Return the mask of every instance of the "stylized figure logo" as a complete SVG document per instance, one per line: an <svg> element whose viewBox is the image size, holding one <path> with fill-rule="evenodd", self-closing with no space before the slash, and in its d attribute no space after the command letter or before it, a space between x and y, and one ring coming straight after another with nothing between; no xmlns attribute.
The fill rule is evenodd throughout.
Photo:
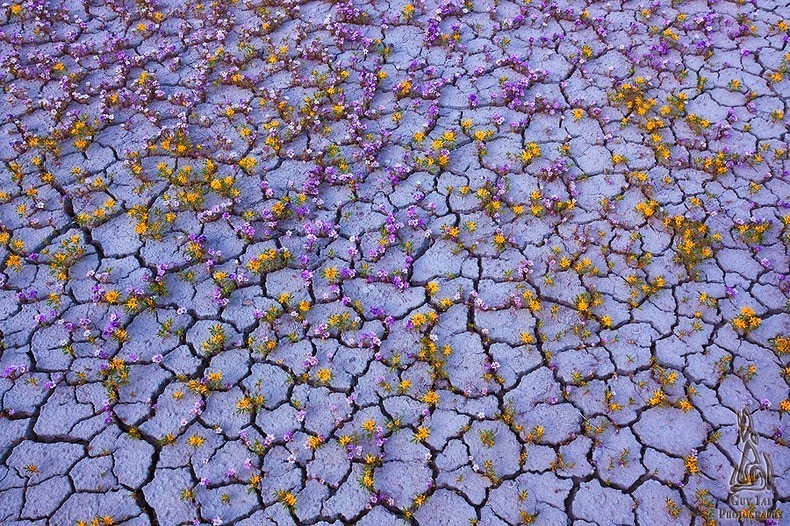
<svg viewBox="0 0 790 526"><path fill-rule="evenodd" d="M762 491L770 488L773 476L771 460L765 453L758 451L757 446L759 438L753 427L752 415L745 409L738 413L738 419L739 433L738 444L743 444L743 448L740 461L730 478L730 489L732 493L742 490Z"/></svg>

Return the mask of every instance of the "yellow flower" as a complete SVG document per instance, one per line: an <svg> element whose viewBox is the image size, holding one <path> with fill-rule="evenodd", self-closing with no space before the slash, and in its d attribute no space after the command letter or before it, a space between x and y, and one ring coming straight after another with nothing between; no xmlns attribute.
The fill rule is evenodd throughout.
<svg viewBox="0 0 790 526"><path fill-rule="evenodd" d="M777 336L772 340L772 345L776 353L781 356L783 355L790 354L790 337L786 336Z"/></svg>
<svg viewBox="0 0 790 526"><path fill-rule="evenodd" d="M687 412L694 408L693 407L689 400L685 398L682 398L678 403L678 408L680 408L683 412Z"/></svg>
<svg viewBox="0 0 790 526"><path fill-rule="evenodd" d="M362 423L362 429L368 433L371 434L375 431L376 426L376 422L372 419L369 419Z"/></svg>
<svg viewBox="0 0 790 526"><path fill-rule="evenodd" d="M277 495L278 500L284 505L289 508L293 508L297 502L296 496L292 492L284 490L278 490Z"/></svg>
<svg viewBox="0 0 790 526"><path fill-rule="evenodd" d="M651 200L646 201L638 203L635 208L638 211L646 218L648 218L654 215L659 205L657 201Z"/></svg>
<svg viewBox="0 0 790 526"><path fill-rule="evenodd" d="M306 442L308 449L315 450L323 444L324 439L320 436L309 436ZM295 504L295 499L294 502Z"/></svg>
<svg viewBox="0 0 790 526"><path fill-rule="evenodd" d="M655 390L648 402L650 406L655 406L664 403L666 399L666 394L660 390Z"/></svg>
<svg viewBox="0 0 790 526"><path fill-rule="evenodd" d="M188 443L191 447L196 448L197 448L203 445L205 441L205 439L201 436L197 434L192 434L188 439Z"/></svg>
<svg viewBox="0 0 790 526"><path fill-rule="evenodd" d="M684 463L689 474L699 474L699 469L698 460L696 455L692 454L684 458Z"/></svg>
<svg viewBox="0 0 790 526"><path fill-rule="evenodd" d="M588 311L589 307L589 303L588 303L587 299L582 296L578 298L577 303L577 310L578 310L583 313Z"/></svg>
<svg viewBox="0 0 790 526"><path fill-rule="evenodd" d="M330 381L333 375L332 371L328 368L319 368L316 374L317 379L322 383L326 383Z"/></svg>
<svg viewBox="0 0 790 526"><path fill-rule="evenodd" d="M439 400L439 394L435 391L431 390L426 393L422 396L422 401L427 404L433 406L437 404Z"/></svg>
<svg viewBox="0 0 790 526"><path fill-rule="evenodd" d="M435 282L433 281L428 283L425 287L426 293L427 291L428 295L433 296L439 289L439 285Z"/></svg>
<svg viewBox="0 0 790 526"><path fill-rule="evenodd" d="M254 168L258 161L253 157L246 157L241 159L238 163L239 167L246 172L248 172Z"/></svg>
<svg viewBox="0 0 790 526"><path fill-rule="evenodd" d="M252 410L252 400L248 397L242 397L237 403L237 410L241 412L247 412Z"/></svg>
<svg viewBox="0 0 790 526"><path fill-rule="evenodd" d="M536 442L540 441L543 436L544 436L545 430L543 426L536 426L527 436L527 440L531 442Z"/></svg>
<svg viewBox="0 0 790 526"><path fill-rule="evenodd" d="M401 98L408 96L411 91L411 86L412 88L411 82L407 79L402 82L397 86L396 93L396 98L400 99Z"/></svg>
<svg viewBox="0 0 790 526"><path fill-rule="evenodd" d="M530 162L541 155L541 151L539 145L535 142L531 142L526 145L525 151L524 149L519 157L525 164Z"/></svg>
<svg viewBox="0 0 790 526"><path fill-rule="evenodd" d="M733 328L739 332L747 333L759 327L762 321L751 307L746 306L741 309L740 314L731 321Z"/></svg>
<svg viewBox="0 0 790 526"><path fill-rule="evenodd" d="M415 508L417 508L421 506L426 502L427 498L428 497L424 494L418 494L414 499L413 504Z"/></svg>
<svg viewBox="0 0 790 526"><path fill-rule="evenodd" d="M426 427L424 426L420 426L414 434L414 438L418 441L424 441L428 438L430 434L430 430Z"/></svg>
<svg viewBox="0 0 790 526"><path fill-rule="evenodd" d="M535 339L533 335L525 332L520 335L520 338L523 344L528 345L533 344L535 343Z"/></svg>
<svg viewBox="0 0 790 526"><path fill-rule="evenodd" d="M322 274L325 279L330 282L334 282L337 278L339 274L337 267L329 267L324 269Z"/></svg>
<svg viewBox="0 0 790 526"><path fill-rule="evenodd" d="M120 296L119 292L116 290L112 289L105 292L104 297L105 301L106 301L111 304L115 304L118 300Z"/></svg>
<svg viewBox="0 0 790 526"><path fill-rule="evenodd" d="M22 262L21 257L16 254L9 254L6 261L7 266L17 271L21 270Z"/></svg>

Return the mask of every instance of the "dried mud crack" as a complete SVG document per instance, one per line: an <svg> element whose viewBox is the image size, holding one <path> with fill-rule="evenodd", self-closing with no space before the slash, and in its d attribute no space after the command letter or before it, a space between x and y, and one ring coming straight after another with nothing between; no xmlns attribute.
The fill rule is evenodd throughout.
<svg viewBox="0 0 790 526"><path fill-rule="evenodd" d="M9 0L0 11L0 524L21 526L178 525L644 525L785 524L790 510L790 457L784 430L790 410L790 161L787 111L790 92L790 4L786 1L551 2L534 0L356 1Z"/></svg>

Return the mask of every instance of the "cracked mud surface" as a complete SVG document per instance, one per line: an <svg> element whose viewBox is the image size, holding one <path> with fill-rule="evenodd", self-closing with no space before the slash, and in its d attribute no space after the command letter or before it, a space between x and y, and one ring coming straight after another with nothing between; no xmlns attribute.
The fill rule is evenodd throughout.
<svg viewBox="0 0 790 526"><path fill-rule="evenodd" d="M790 51L787 1L609 3L515 2L197 2L13 0L0 8L0 80L2 103L0 158L0 523L25 525L126 524L594 525L735 524L746 503L732 498L729 479L743 452L736 412L751 411L760 452L771 459L773 477L755 511L790 512L786 426L790 409L788 109Z"/></svg>

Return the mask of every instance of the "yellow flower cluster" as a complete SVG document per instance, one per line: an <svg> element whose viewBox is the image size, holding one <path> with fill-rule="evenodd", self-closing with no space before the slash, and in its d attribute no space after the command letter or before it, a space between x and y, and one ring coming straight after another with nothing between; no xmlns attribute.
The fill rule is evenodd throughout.
<svg viewBox="0 0 790 526"><path fill-rule="evenodd" d="M646 93L647 89L647 81L642 77L637 77L633 83L624 83L619 88L611 97L611 101L615 104L624 104L628 110L636 112L638 115L643 116L656 105L656 99L647 97Z"/></svg>
<svg viewBox="0 0 790 526"><path fill-rule="evenodd" d="M539 146L536 142L529 142L519 156L519 158L525 165L531 163L535 159L541 157L541 150Z"/></svg>
<svg viewBox="0 0 790 526"><path fill-rule="evenodd" d="M297 503L297 499L295 495L291 492L286 490L278 490L276 493L277 500L289 509L293 509Z"/></svg>
<svg viewBox="0 0 790 526"><path fill-rule="evenodd" d="M739 314L731 320L732 327L739 333L743 334L747 334L760 326L762 321L760 318L751 307L746 306L741 309Z"/></svg>
<svg viewBox="0 0 790 526"><path fill-rule="evenodd" d="M257 256L252 257L247 264L247 268L252 272L260 274L271 272L284 268L291 259L291 253L286 249L278 249L272 248L261 253Z"/></svg>
<svg viewBox="0 0 790 526"><path fill-rule="evenodd" d="M684 264L689 272L693 270L696 265L713 256L713 243L720 241L720 234L711 234L707 225L701 221L686 218L680 214L664 218L664 225L676 232L676 260Z"/></svg>

